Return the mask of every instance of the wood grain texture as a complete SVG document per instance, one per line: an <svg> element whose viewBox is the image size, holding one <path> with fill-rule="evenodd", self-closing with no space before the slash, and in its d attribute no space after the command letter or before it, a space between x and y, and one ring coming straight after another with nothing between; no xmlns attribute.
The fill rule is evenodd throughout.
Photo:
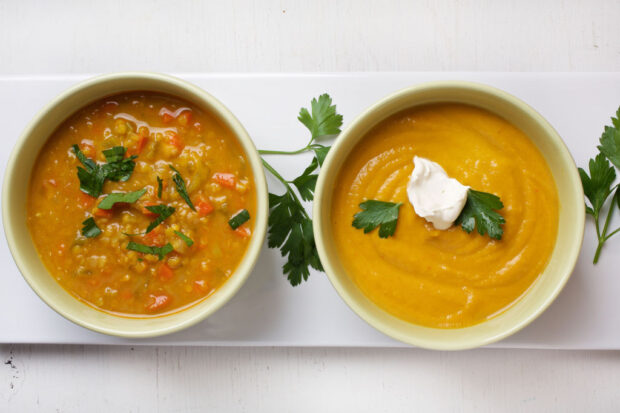
<svg viewBox="0 0 620 413"><path fill-rule="evenodd" d="M620 2L614 0L542 1L519 0L387 1L173 1L68 1L0 0L0 74L103 72L134 69L173 72L372 71L414 70L585 71L620 71ZM583 411L614 412L620 405L620 352L590 352L483 350L455 353L440 353L411 349L145 348L64 346L0 346L0 412L170 412L237 411L241 412L392 411Z"/></svg>

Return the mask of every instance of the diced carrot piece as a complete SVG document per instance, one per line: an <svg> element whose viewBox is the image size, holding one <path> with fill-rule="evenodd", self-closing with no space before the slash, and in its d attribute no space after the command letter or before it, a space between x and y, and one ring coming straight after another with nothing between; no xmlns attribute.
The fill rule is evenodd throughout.
<svg viewBox="0 0 620 413"><path fill-rule="evenodd" d="M146 306L147 311L159 311L170 303L171 299L167 294L163 294L156 295L152 294L148 297L150 298L149 302Z"/></svg>
<svg viewBox="0 0 620 413"><path fill-rule="evenodd" d="M165 241L165 234L162 232L163 230L162 226L160 225L147 234L142 237L147 245L164 246L166 242Z"/></svg>
<svg viewBox="0 0 620 413"><path fill-rule="evenodd" d="M159 112L159 114L162 119L163 123L167 124L172 122L175 118L174 113L165 107L162 107Z"/></svg>
<svg viewBox="0 0 620 413"><path fill-rule="evenodd" d="M137 155L141 154L147 141L147 137L143 135L140 135L136 144L130 149L128 154L129 156L133 155Z"/></svg>
<svg viewBox="0 0 620 413"><path fill-rule="evenodd" d="M167 281L174 277L174 272L167 264L163 263L159 266L158 271L159 279L162 281Z"/></svg>
<svg viewBox="0 0 620 413"><path fill-rule="evenodd" d="M182 150L184 145L181 139L177 133L173 132L168 132L169 139L169 143L174 146L180 150Z"/></svg>
<svg viewBox="0 0 620 413"><path fill-rule="evenodd" d="M194 283L194 290L197 292L201 293L205 293L209 291L210 289L208 283L204 280L195 280Z"/></svg>
<svg viewBox="0 0 620 413"><path fill-rule="evenodd" d="M214 180L219 184L222 186L229 188L234 189L236 185L236 178L234 174L228 173L215 173L213 176L213 180Z"/></svg>
<svg viewBox="0 0 620 413"><path fill-rule="evenodd" d="M192 112L189 110L184 110L178 115L177 120L181 125L185 126L189 124L190 121L191 123L192 117Z"/></svg>
<svg viewBox="0 0 620 413"><path fill-rule="evenodd" d="M85 193L80 190L79 193L79 203L84 209L88 209L92 207L96 199L96 198L89 195Z"/></svg>
<svg viewBox="0 0 620 413"><path fill-rule="evenodd" d="M98 208L95 208L93 215L97 216L98 217L111 217L113 214L113 210L111 209L107 210Z"/></svg>
<svg viewBox="0 0 620 413"><path fill-rule="evenodd" d="M195 205L197 211L201 216L205 216L209 214L214 211L214 207L209 201L202 198L199 198Z"/></svg>
<svg viewBox="0 0 620 413"><path fill-rule="evenodd" d="M245 226L241 226L234 230L234 231L236 234L243 238L247 238L251 236L251 232L250 229Z"/></svg>
<svg viewBox="0 0 620 413"><path fill-rule="evenodd" d="M82 146L81 150L84 154L86 156L90 158L94 158L95 154L96 156L96 151L94 146L90 144L82 142Z"/></svg>

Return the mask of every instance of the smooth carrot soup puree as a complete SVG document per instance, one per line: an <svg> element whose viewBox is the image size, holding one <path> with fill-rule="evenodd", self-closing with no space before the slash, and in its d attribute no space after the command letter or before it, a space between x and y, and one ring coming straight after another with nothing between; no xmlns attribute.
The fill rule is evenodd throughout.
<svg viewBox="0 0 620 413"><path fill-rule="evenodd" d="M483 109L461 104L444 103L411 108L388 118L369 131L351 152L341 168L334 189L331 210L331 223L338 254L347 273L365 295L379 307L405 321L434 328L462 328L485 321L506 309L523 295L545 269L554 248L557 235L559 207L555 182L543 156L527 136L505 120ZM440 165L450 177L471 188L498 196L504 206L498 211L505 219L501 240L473 231L469 233L456 224L440 231L416 213L408 198L407 187L414 168L413 156L427 159ZM378 231L366 233L352 226L352 217L360 211L360 204L368 200L402 203L393 237L379 237Z"/></svg>
<svg viewBox="0 0 620 413"><path fill-rule="evenodd" d="M101 310L121 315L139 317L164 314L181 309L210 295L231 276L242 259L252 234L256 209L256 197L252 170L235 135L214 115L178 98L154 92L130 92L102 99L75 113L54 132L39 154L31 175L27 207L27 221L33 241L45 265L60 285L77 298Z"/></svg>

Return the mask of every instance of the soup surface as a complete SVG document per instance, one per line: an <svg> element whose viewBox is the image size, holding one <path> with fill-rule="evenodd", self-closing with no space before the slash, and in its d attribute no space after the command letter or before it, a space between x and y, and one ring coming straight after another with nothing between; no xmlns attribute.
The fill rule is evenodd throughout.
<svg viewBox="0 0 620 413"><path fill-rule="evenodd" d="M435 328L460 328L480 323L500 313L521 297L546 267L556 241L558 222L558 198L554 180L542 155L526 135L503 119L485 110L461 104L436 104L410 109L390 117L371 130L354 149L340 170L334 190L331 217L336 246L346 271L365 295L381 308L408 322ZM406 186L414 167L412 160L415 155L429 159L440 164L451 177L474 189L499 195L504 205L500 212L506 220L502 239L498 241L474 232L469 234L455 226L443 231L434 229L433 225L416 215L407 197ZM353 215L360 211L358 204L369 199L403 203L394 236L386 239L378 238L377 231L367 234L351 226Z"/></svg>
<svg viewBox="0 0 620 413"><path fill-rule="evenodd" d="M110 97L92 104L73 115L56 130L38 155L31 177L27 207L27 218L32 238L45 265L63 287L81 300L102 310L128 316L161 315L187 306L210 295L230 277L243 257L252 234L256 203L253 174L242 148L233 133L214 115L176 97L150 92L133 92ZM136 164L125 180L105 179L99 198L89 195L82 190L76 167L88 169L76 156L75 145L102 170L110 160L103 154L104 150L121 147L126 149L121 162ZM101 201L111 193L139 191L145 192L134 202L117 203L110 209L99 208ZM228 222L241 210L248 210L250 219L234 230ZM92 218L101 232L83 232L83 221ZM147 233L150 223L166 218ZM181 183L190 201L184 200Z"/></svg>

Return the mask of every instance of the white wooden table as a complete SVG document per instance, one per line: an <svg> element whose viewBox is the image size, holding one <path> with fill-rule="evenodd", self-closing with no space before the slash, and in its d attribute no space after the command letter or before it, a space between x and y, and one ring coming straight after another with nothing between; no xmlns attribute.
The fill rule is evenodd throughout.
<svg viewBox="0 0 620 413"><path fill-rule="evenodd" d="M461 70L536 71L620 71L620 1L596 1L381 1L173 1L18 1L0 0L0 74L65 73L92 73L133 69L172 72L199 72ZM410 349L186 348L147 347L41 346L0 346L0 411L118 412L289 411L489 411L617 411L620 407L620 352L494 350L484 349L459 353L441 353Z"/></svg>

